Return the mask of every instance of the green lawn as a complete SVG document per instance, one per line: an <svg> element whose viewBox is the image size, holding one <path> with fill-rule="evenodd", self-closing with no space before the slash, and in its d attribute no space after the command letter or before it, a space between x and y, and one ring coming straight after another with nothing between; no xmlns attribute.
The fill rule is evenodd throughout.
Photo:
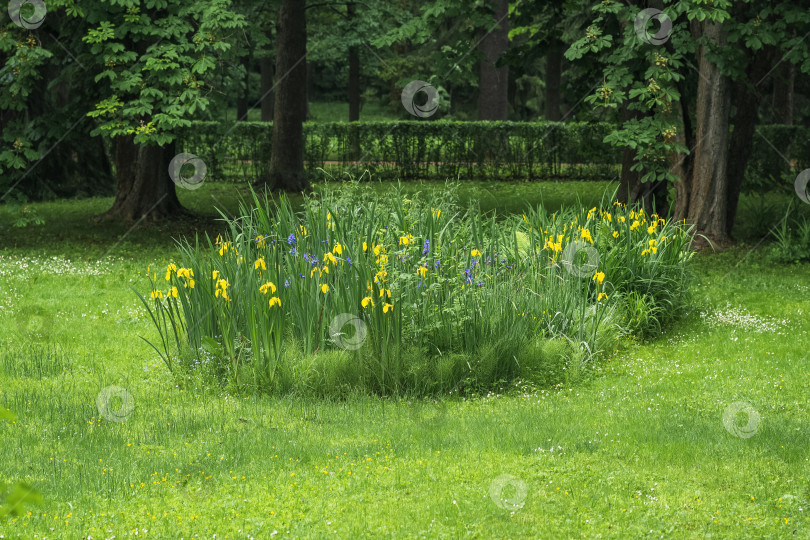
<svg viewBox="0 0 810 540"><path fill-rule="evenodd" d="M154 329L130 286L144 292L146 266L163 268L174 252L172 237L217 225L200 221L152 230L96 225L88 218L109 206L110 199L35 204L47 225L13 230L7 210L0 208L0 322L0 404L16 413L15 423L0 423L0 482L28 481L44 496L44 504L0 524L0 538L169 537L266 538L278 536L548 538L553 537L810 537L810 429L808 425L810 265L772 266L750 248L760 239L751 226L757 207L744 201L738 227L749 244L720 254L701 254L696 261L695 305L687 317L649 343L622 342L617 352L557 388L540 388L518 382L510 391L463 400L409 401L358 396L339 402L229 395L200 387L200 380L174 380L140 336L152 337ZM608 184L568 182L533 184L469 184L463 197L481 197L484 209L520 210L522 202L573 205L578 194L586 206L598 203ZM199 190L180 194L184 204L210 216L212 201L234 211L236 198L231 186L208 184ZM108 386L122 387L134 399L134 410L120 423L100 417L97 397ZM737 401L753 407L760 420L739 428L752 418L727 408Z"/></svg>

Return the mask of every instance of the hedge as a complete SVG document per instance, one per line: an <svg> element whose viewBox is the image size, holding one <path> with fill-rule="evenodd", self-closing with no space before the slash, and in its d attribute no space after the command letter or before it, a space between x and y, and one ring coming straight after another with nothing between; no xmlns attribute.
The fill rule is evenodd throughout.
<svg viewBox="0 0 810 540"><path fill-rule="evenodd" d="M340 179L345 173L357 176L368 170L377 179L451 178L456 179L504 179L570 178L596 180L617 179L620 168L621 151L602 141L615 125L607 123L407 121L407 122L304 123L306 169L314 178L326 174ZM178 137L178 150L198 155L206 163L210 181L252 182L262 179L269 168L272 134L272 122L242 122L234 124L215 122L194 122ZM799 126L764 125L757 127L744 186L746 190L766 189L810 166L810 128ZM791 167L782 156L794 162Z"/></svg>

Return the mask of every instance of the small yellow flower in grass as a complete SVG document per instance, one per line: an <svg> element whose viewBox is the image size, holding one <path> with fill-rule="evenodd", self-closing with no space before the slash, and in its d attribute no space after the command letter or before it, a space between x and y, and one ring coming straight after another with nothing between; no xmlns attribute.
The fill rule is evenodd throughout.
<svg viewBox="0 0 810 540"><path fill-rule="evenodd" d="M619 237L619 233L618 231L614 231L612 234L613 238L617 238Z"/></svg>
<svg viewBox="0 0 810 540"><path fill-rule="evenodd" d="M623 216L619 216L618 219L618 220L620 223L624 223L626 220L627 219Z"/></svg>
<svg viewBox="0 0 810 540"><path fill-rule="evenodd" d="M336 255L341 256L343 251L343 248L341 244L340 243L336 243L333 249L333 253L338 254Z"/></svg>
<svg viewBox="0 0 810 540"><path fill-rule="evenodd" d="M324 256L324 261L326 262L330 262L334 265L337 265L337 260L332 253L325 253Z"/></svg>
<svg viewBox="0 0 810 540"><path fill-rule="evenodd" d="M381 270L375 274L375 282L385 281L385 280L387 276L387 272L383 270Z"/></svg>
<svg viewBox="0 0 810 540"><path fill-rule="evenodd" d="M381 266L384 266L388 264L388 257L386 254L382 254L377 258L376 263Z"/></svg>
<svg viewBox="0 0 810 540"><path fill-rule="evenodd" d="M373 247L373 252L375 256L378 256L382 247L381 244L377 244L377 245Z"/></svg>
<svg viewBox="0 0 810 540"><path fill-rule="evenodd" d="M437 219L439 218L441 213L441 209L438 210L432 209L432 215L433 219Z"/></svg>
<svg viewBox="0 0 810 540"><path fill-rule="evenodd" d="M657 241L654 239L650 239L649 242L649 246L651 247L655 247L657 245Z"/></svg>
<svg viewBox="0 0 810 540"><path fill-rule="evenodd" d="M656 226L657 222L653 222L653 224L652 225L648 227L648 233L651 235L655 233L656 231Z"/></svg>
<svg viewBox="0 0 810 540"><path fill-rule="evenodd" d="M366 242L364 241L362 244L362 248L365 253L367 251L367 247L368 247Z"/></svg>
<svg viewBox="0 0 810 540"><path fill-rule="evenodd" d="M176 271L178 272L177 273L178 277L181 277L185 279L189 279L193 277L193 270L191 269L185 268L181 268Z"/></svg>
<svg viewBox="0 0 810 540"><path fill-rule="evenodd" d="M303 236L307 236L307 230L302 224L301 226L300 224L299 229L303 235Z"/></svg>
<svg viewBox="0 0 810 540"><path fill-rule="evenodd" d="M471 256L473 257L477 257L481 255L481 253L479 250L475 249L474 249L472 250L471 251Z"/></svg>
<svg viewBox="0 0 810 540"><path fill-rule="evenodd" d="M371 296L367 296L362 299L361 303L361 307L366 308L370 303L372 307L375 305Z"/></svg>
<svg viewBox="0 0 810 540"><path fill-rule="evenodd" d="M650 252L649 251L648 249L644 249L641 253L642 256L646 255Z"/></svg>
<svg viewBox="0 0 810 540"><path fill-rule="evenodd" d="M592 280L597 282L600 286L603 283L605 276L604 272L602 272L596 271L592 279Z"/></svg>
<svg viewBox="0 0 810 540"><path fill-rule="evenodd" d="M212 279L214 280L218 280L220 275L220 274L217 270L213 270L212 275Z"/></svg>
<svg viewBox="0 0 810 540"><path fill-rule="evenodd" d="M399 240L399 244L404 246L408 246L414 239L413 235L407 234L409 235L401 236Z"/></svg>
<svg viewBox="0 0 810 540"><path fill-rule="evenodd" d="M331 217L332 219L331 213L328 212L326 218L327 220L331 220Z"/></svg>
<svg viewBox="0 0 810 540"><path fill-rule="evenodd" d="M380 295L378 295L382 298L386 292L389 299L391 297L391 293L390 289L384 289L384 288L380 290Z"/></svg>
<svg viewBox="0 0 810 540"><path fill-rule="evenodd" d="M427 269L426 265L424 266L422 266L417 269L417 273L419 276L424 278L426 274L428 269Z"/></svg>
<svg viewBox="0 0 810 540"><path fill-rule="evenodd" d="M153 290L151 294L151 298L155 299L164 297L163 296L163 293L159 290Z"/></svg>
<svg viewBox="0 0 810 540"><path fill-rule="evenodd" d="M632 231L639 227L640 225L639 221L636 220L635 219L631 225L630 230Z"/></svg>
<svg viewBox="0 0 810 540"><path fill-rule="evenodd" d="M277 306L281 306L281 301L279 297L273 296L275 297L270 298L269 302L269 306L272 307Z"/></svg>
<svg viewBox="0 0 810 540"><path fill-rule="evenodd" d="M329 292L329 286L326 284L322 284L321 287L321 291L324 295L325 294Z"/></svg>
<svg viewBox="0 0 810 540"><path fill-rule="evenodd" d="M224 256L224 253L228 251L228 243L223 243L218 253L219 253L220 256Z"/></svg>
<svg viewBox="0 0 810 540"><path fill-rule="evenodd" d="M389 303L384 303L383 306L383 313L387 313L390 309L392 312L393 308L393 305Z"/></svg>
<svg viewBox="0 0 810 540"><path fill-rule="evenodd" d="M257 249L261 249L265 247L266 245L266 238L264 235L260 235L256 237L256 247Z"/></svg>
<svg viewBox="0 0 810 540"><path fill-rule="evenodd" d="M582 239L585 240L590 243L594 243L593 242L589 229L582 229L581 234Z"/></svg>
<svg viewBox="0 0 810 540"><path fill-rule="evenodd" d="M261 257L255 261L254 264L254 269L258 269L261 268L262 270L266 270L266 265L264 257Z"/></svg>
<svg viewBox="0 0 810 540"><path fill-rule="evenodd" d="M653 254L656 254L657 252L657 247L651 247L650 250Z"/></svg>
<svg viewBox="0 0 810 540"><path fill-rule="evenodd" d="M166 294L167 298L172 297L177 298L178 296L178 291L176 286L173 286L172 288L168 290Z"/></svg>
<svg viewBox="0 0 810 540"><path fill-rule="evenodd" d="M326 265L325 264L321 270L322 275L324 273L328 274L329 272L329 267Z"/></svg>
<svg viewBox="0 0 810 540"><path fill-rule="evenodd" d="M597 301L600 302L604 299L607 300L608 298L607 294L603 292L601 292L598 294Z"/></svg>
<svg viewBox="0 0 810 540"><path fill-rule="evenodd" d="M268 281L266 283L260 286L260 290L262 294L267 294L268 290L270 290L271 294L276 292L277 288L276 287L272 282Z"/></svg>

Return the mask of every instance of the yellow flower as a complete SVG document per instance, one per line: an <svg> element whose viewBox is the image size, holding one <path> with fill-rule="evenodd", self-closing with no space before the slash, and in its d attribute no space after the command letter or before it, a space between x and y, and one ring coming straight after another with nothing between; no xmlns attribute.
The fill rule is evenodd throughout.
<svg viewBox="0 0 810 540"><path fill-rule="evenodd" d="M189 287L193 289L195 286L195 280L191 279L189 280L188 280L187 284L184 284L184 287L188 286Z"/></svg>
<svg viewBox="0 0 810 540"><path fill-rule="evenodd" d="M362 248L365 253L367 250L367 243L364 241L362 245Z"/></svg>
<svg viewBox="0 0 810 540"><path fill-rule="evenodd" d="M383 289L380 290L380 295L378 295L382 298L386 292L389 299L391 297L391 293L390 289L387 290L383 288Z"/></svg>
<svg viewBox="0 0 810 540"><path fill-rule="evenodd" d="M597 301L599 302L603 299L608 299L607 293L601 292L598 294Z"/></svg>
<svg viewBox="0 0 810 540"><path fill-rule="evenodd" d="M651 247L650 249L653 254L656 254L657 252L657 247Z"/></svg>
<svg viewBox="0 0 810 540"><path fill-rule="evenodd" d="M261 257L255 261L254 265L254 269L262 268L260 269L265 270L266 270L266 266L264 257Z"/></svg>
<svg viewBox="0 0 810 540"><path fill-rule="evenodd" d="M192 269L183 268L179 268L177 272L178 277L181 277L185 279L190 279L194 275Z"/></svg>
<svg viewBox="0 0 810 540"><path fill-rule="evenodd" d="M417 274L424 278L428 270L426 266L422 266L417 269Z"/></svg>
<svg viewBox="0 0 810 540"><path fill-rule="evenodd" d="M624 216L619 216L618 218L619 222L624 223L626 220Z"/></svg>
<svg viewBox="0 0 810 540"><path fill-rule="evenodd" d="M331 220L331 213L328 212L326 218L327 220Z"/></svg>
<svg viewBox="0 0 810 540"><path fill-rule="evenodd" d="M385 281L385 279L387 276L387 272L383 270L382 270L376 273L375 276L375 282L381 281Z"/></svg>
<svg viewBox="0 0 810 540"><path fill-rule="evenodd" d="M321 286L321 290L324 294L328 293L329 289L329 286L326 284L322 284Z"/></svg>
<svg viewBox="0 0 810 540"><path fill-rule="evenodd" d="M299 229L304 236L307 236L308 233L306 228L302 225L301 226L300 224Z"/></svg>
<svg viewBox="0 0 810 540"><path fill-rule="evenodd" d="M275 293L277 289L275 285L272 282L268 281L266 283L259 287L262 294L266 294L269 289L271 293Z"/></svg>
<svg viewBox="0 0 810 540"><path fill-rule="evenodd" d="M155 299L164 297L163 296L163 293L159 290L153 290L151 294L151 298Z"/></svg>
<svg viewBox="0 0 810 540"><path fill-rule="evenodd" d="M216 270L215 269L212 273L212 279L214 280L218 280L220 275L218 271Z"/></svg>
<svg viewBox="0 0 810 540"><path fill-rule="evenodd" d="M400 237L399 241L400 245L404 245L405 246L409 245L413 240L414 239L413 235L408 234L404 236Z"/></svg>
<svg viewBox="0 0 810 540"><path fill-rule="evenodd" d="M165 280L168 281L170 280L172 270L173 271L177 272L177 267L174 263L170 263L167 268Z"/></svg>
<svg viewBox="0 0 810 540"><path fill-rule="evenodd" d="M440 216L441 212L440 208L439 210L432 209L432 216L434 219L438 219Z"/></svg>
<svg viewBox="0 0 810 540"><path fill-rule="evenodd" d="M481 255L480 251L476 249L472 249L474 250L471 250L471 256L473 257L477 257Z"/></svg>
<svg viewBox="0 0 810 540"><path fill-rule="evenodd" d="M596 271L592 279L592 280L597 282L600 286L603 283L605 276L604 272L602 272Z"/></svg>
<svg viewBox="0 0 810 540"><path fill-rule="evenodd" d="M277 306L281 306L281 302L279 298L275 296L269 299L269 306L272 307Z"/></svg>
<svg viewBox="0 0 810 540"><path fill-rule="evenodd" d="M321 270L321 273L325 273L328 274L329 272L329 267L326 265L325 264Z"/></svg>
<svg viewBox="0 0 810 540"><path fill-rule="evenodd" d="M337 260L332 253L325 253L324 256L324 261L326 262L330 262L334 265L337 265Z"/></svg>
<svg viewBox="0 0 810 540"><path fill-rule="evenodd" d="M266 242L265 238L267 238L263 235L260 235L256 237L256 247L257 249L261 249L265 247L266 246Z"/></svg>
<svg viewBox="0 0 810 540"><path fill-rule="evenodd" d="M384 303L383 306L383 313L387 313L388 311L393 309L393 305L389 303Z"/></svg>
<svg viewBox="0 0 810 540"><path fill-rule="evenodd" d="M618 231L614 231L612 234L613 238L617 238L619 237L619 233Z"/></svg>
<svg viewBox="0 0 810 540"><path fill-rule="evenodd" d="M651 235L655 233L656 231L656 223L658 222L653 222L653 224L652 225L648 227L648 233Z"/></svg>
<svg viewBox="0 0 810 540"><path fill-rule="evenodd" d="M377 244L377 245L373 247L373 252L375 256L378 256L380 252L380 250L382 246L379 244Z"/></svg>
<svg viewBox="0 0 810 540"><path fill-rule="evenodd" d="M333 249L333 253L338 254L336 255L341 256L343 251L343 248L341 244L337 242Z"/></svg>
<svg viewBox="0 0 810 540"><path fill-rule="evenodd" d="M381 254L378 258L376 262L378 264L381 266L385 266L388 262L388 256L385 254Z"/></svg>
<svg viewBox="0 0 810 540"><path fill-rule="evenodd" d="M178 291L176 286L173 286L172 288L168 290L166 294L167 298L172 297L177 298L178 296Z"/></svg>
<svg viewBox="0 0 810 540"><path fill-rule="evenodd" d="M370 303L373 307L375 305L371 296L367 296L362 299L361 304L363 308L366 308Z"/></svg>
<svg viewBox="0 0 810 540"><path fill-rule="evenodd" d="M657 245L657 241L654 239L650 239L649 242L649 246L652 247L656 246Z"/></svg>
<svg viewBox="0 0 810 540"><path fill-rule="evenodd" d="M630 230L632 231L639 227L640 225L639 221L636 220L635 219L631 225Z"/></svg>
<svg viewBox="0 0 810 540"><path fill-rule="evenodd" d="M582 229L581 234L582 239L587 241L591 243L593 243L593 241L589 230L587 229Z"/></svg>

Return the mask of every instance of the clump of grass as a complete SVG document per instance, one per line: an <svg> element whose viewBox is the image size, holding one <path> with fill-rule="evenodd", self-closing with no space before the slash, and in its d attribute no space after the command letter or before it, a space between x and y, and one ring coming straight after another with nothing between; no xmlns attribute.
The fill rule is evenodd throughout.
<svg viewBox="0 0 810 540"><path fill-rule="evenodd" d="M541 206L502 220L482 214L476 205L460 208L452 189L430 199L396 193L387 197L371 197L352 183L307 199L299 212L283 197L277 202L254 192L251 203L242 202L238 218L225 218L230 232L218 237L179 242L179 260L160 273L168 288L157 288L158 274L152 271L150 301L140 296L160 334L160 346L154 348L172 370L183 356L214 364L218 374L240 387L275 393L292 391L328 395L360 388L379 394L426 394L498 386L519 377L540 374L542 379L559 378L543 362L577 371L583 363L609 349L623 330L618 314L626 294L647 294L659 305L675 305L682 301L690 250L690 233L681 225L619 205L610 210L569 210L549 215ZM565 360L560 363L539 352L537 338L566 341Z"/></svg>

